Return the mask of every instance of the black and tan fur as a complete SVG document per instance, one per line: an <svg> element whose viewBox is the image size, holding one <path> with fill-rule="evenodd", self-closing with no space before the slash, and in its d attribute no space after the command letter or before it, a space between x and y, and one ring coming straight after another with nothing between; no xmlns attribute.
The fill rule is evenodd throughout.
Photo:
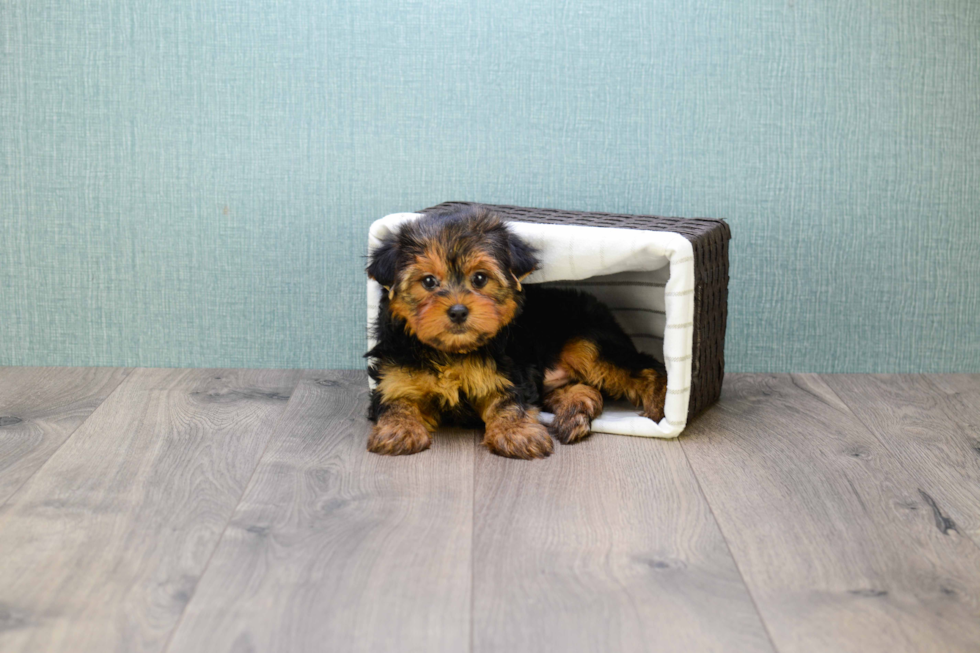
<svg viewBox="0 0 980 653"><path fill-rule="evenodd" d="M603 395L628 399L654 420L662 419L667 376L661 363L637 350L607 307L592 296L574 290L537 287L521 283L539 265L533 249L509 231L498 217L481 209L467 208L446 214L428 215L403 226L372 253L367 271L384 289L375 330L377 344L366 356L370 358L369 374L376 383L368 416L375 422L367 447L373 452L392 455L416 453L431 446L431 435L439 424L485 425L484 445L494 453L514 458L542 458L553 452L552 436L567 444L588 436L592 420L602 411ZM535 419L542 405L556 417L548 430Z"/></svg>

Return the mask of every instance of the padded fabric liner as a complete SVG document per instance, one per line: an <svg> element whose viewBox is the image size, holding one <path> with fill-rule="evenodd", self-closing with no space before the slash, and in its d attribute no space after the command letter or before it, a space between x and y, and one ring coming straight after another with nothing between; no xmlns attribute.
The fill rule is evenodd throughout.
<svg viewBox="0 0 980 653"><path fill-rule="evenodd" d="M608 402L603 413L591 423L593 431L638 436L677 437L686 425L690 386L694 304L694 275L692 246L687 239L677 233L611 228L508 222L511 230L537 249L542 266L524 282L577 287L598 297L613 309L617 318L631 336L638 349L663 360L668 372L668 388L664 418L658 423L639 415L634 407L621 402ZM384 237L404 222L422 217L414 212L389 215L373 223L369 231L369 252L373 251ZM369 328L376 319L381 293L380 284L368 279L368 348L374 347ZM541 412L541 422L549 423L553 415Z"/></svg>

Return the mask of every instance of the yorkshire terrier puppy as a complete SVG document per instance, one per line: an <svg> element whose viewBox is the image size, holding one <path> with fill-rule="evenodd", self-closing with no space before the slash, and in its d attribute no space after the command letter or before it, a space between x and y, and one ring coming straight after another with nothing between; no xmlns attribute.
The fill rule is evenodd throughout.
<svg viewBox="0 0 980 653"><path fill-rule="evenodd" d="M376 382L368 417L375 422L368 444L369 451L389 455L412 454L429 448L433 431L442 422L474 427L485 423L484 445L493 453L514 458L543 458L553 451L552 435L564 444L576 442L589 434L592 421L603 408L603 395L627 399L642 409L642 414L658 422L662 418L667 382L665 367L650 355L638 352L606 306L592 296L572 290L521 284L539 266L534 249L510 232L502 220L483 209L467 208L444 214L430 214L399 228L372 253L366 273L384 288L375 330L377 345L367 353L370 377ZM539 405L556 416L548 429L536 420Z"/></svg>

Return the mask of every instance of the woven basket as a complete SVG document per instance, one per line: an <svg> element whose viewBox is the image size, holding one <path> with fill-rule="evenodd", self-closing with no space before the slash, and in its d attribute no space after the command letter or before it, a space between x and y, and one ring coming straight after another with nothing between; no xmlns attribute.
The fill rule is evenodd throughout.
<svg viewBox="0 0 980 653"><path fill-rule="evenodd" d="M614 228L676 233L691 242L694 258L694 299L693 332L691 352L691 380L688 408L688 421L719 399L724 373L724 343L727 319L728 271L728 242L732 236L729 227L722 219L692 219L543 209L498 205L481 205L505 219L516 222ZM447 202L421 211L418 213L441 212L454 207L477 206L467 202Z"/></svg>

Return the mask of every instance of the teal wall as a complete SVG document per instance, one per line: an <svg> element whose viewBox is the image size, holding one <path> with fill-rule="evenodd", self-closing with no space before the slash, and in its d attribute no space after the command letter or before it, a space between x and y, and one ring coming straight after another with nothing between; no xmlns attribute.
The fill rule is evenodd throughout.
<svg viewBox="0 0 980 653"><path fill-rule="evenodd" d="M980 4L974 0L748 1L505 1L491 3L291 0L3 0L0 17L0 364L331 367L360 367L365 328L363 258L367 225L381 215L453 199L567 208L727 218L734 230L727 367L737 371L980 371Z"/></svg>

